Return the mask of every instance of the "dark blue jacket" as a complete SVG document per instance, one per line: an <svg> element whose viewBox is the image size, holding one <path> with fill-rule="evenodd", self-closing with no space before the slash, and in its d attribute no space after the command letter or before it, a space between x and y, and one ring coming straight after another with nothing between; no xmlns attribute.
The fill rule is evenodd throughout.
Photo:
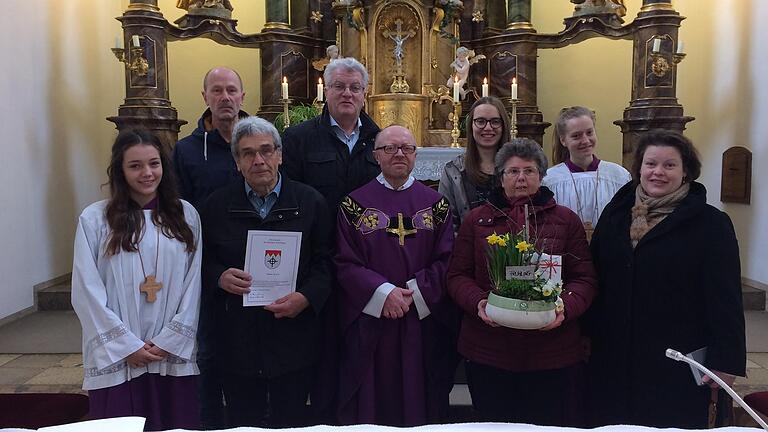
<svg viewBox="0 0 768 432"><path fill-rule="evenodd" d="M230 144L222 137L217 129L206 130L206 123L210 125L211 112L208 108L199 119L197 128L188 136L179 141L175 146L173 152L173 159L180 196L191 203L198 211L205 199L214 191L228 184L235 178L240 178L235 161L231 153ZM240 111L240 117L247 116L244 111Z"/></svg>

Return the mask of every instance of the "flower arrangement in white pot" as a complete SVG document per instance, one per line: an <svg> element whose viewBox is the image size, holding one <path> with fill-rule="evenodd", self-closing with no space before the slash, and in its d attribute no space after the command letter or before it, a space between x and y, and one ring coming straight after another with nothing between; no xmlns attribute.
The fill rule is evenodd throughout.
<svg viewBox="0 0 768 432"><path fill-rule="evenodd" d="M494 233L486 238L488 245L488 269L494 289L489 295L485 313L494 321L503 326L518 329L538 329L546 326L555 320L557 309L563 306L559 296L562 291L561 269L562 265L562 257L538 252L534 249L534 243L530 241L525 230L515 234L507 233L501 235Z"/></svg>

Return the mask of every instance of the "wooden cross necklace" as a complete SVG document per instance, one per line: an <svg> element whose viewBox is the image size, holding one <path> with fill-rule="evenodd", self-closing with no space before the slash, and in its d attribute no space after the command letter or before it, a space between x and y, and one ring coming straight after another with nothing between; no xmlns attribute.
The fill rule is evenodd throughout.
<svg viewBox="0 0 768 432"><path fill-rule="evenodd" d="M139 284L139 291L147 294L146 301L152 303L156 301L156 293L162 288L163 284L156 280L156 275L147 275L145 269L139 246L137 244L137 252L139 256L143 275L144 275L144 281ZM157 274L158 266L159 252L160 246L159 242L160 234L160 228L156 226L157 234L157 242L155 266L155 271Z"/></svg>

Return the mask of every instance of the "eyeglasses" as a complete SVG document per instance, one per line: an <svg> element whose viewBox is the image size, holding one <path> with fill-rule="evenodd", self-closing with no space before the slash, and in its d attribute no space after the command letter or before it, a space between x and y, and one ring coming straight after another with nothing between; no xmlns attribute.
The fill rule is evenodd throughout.
<svg viewBox="0 0 768 432"><path fill-rule="evenodd" d="M503 123L502 119L497 117L498 118L485 119L487 118L475 118L472 120L474 125L480 129L484 129L486 125L490 123L491 127L495 129L502 127Z"/></svg>
<svg viewBox="0 0 768 432"><path fill-rule="evenodd" d="M338 93L344 93L344 91L348 89L353 94L357 94L361 93L365 88L358 84L353 84L348 86L345 84L340 82L336 82L331 84L329 88L334 91Z"/></svg>
<svg viewBox="0 0 768 432"><path fill-rule="evenodd" d="M522 173L526 177L531 177L538 174L538 169L534 168L526 168L522 169L516 168L509 168L505 170L504 169L503 174L509 175L513 177L518 177Z"/></svg>
<svg viewBox="0 0 768 432"><path fill-rule="evenodd" d="M260 150L250 149L246 149L240 152L239 153L241 158L247 161L253 161L258 153L265 160L267 160L274 156L277 150L277 146L263 146Z"/></svg>
<svg viewBox="0 0 768 432"><path fill-rule="evenodd" d="M392 145L386 145L373 149L377 151L382 150L387 154L396 154L400 149L403 154L413 154L416 150L416 146L412 145L404 145L400 146Z"/></svg>

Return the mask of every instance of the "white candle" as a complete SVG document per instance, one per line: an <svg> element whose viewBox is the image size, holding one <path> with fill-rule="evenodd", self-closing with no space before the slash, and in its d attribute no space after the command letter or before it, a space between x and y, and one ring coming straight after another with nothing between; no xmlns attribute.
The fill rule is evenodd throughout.
<svg viewBox="0 0 768 432"><path fill-rule="evenodd" d="M121 38L118 36L116 36L115 39L115 48L119 49L123 49L123 45L122 38Z"/></svg>
<svg viewBox="0 0 768 432"><path fill-rule="evenodd" d="M140 43L139 36L137 35L133 35L132 38L132 43L133 47L140 47Z"/></svg>
<svg viewBox="0 0 768 432"><path fill-rule="evenodd" d="M322 78L320 78L318 79L317 90L317 100L322 103L324 95L323 92L323 85Z"/></svg>
<svg viewBox="0 0 768 432"><path fill-rule="evenodd" d="M655 38L653 43L652 50L653 53L658 53L660 52L661 44L661 39L657 38Z"/></svg>
<svg viewBox="0 0 768 432"><path fill-rule="evenodd" d="M489 95L489 87L487 78L484 78L484 80L482 86L482 97L488 97Z"/></svg>
<svg viewBox="0 0 768 432"><path fill-rule="evenodd" d="M455 103L459 103L460 101L460 89L458 81L458 76L454 76L453 95L453 99Z"/></svg>
<svg viewBox="0 0 768 432"><path fill-rule="evenodd" d="M282 99L287 99L289 98L288 85L287 77L283 77L283 79L281 89Z"/></svg>
<svg viewBox="0 0 768 432"><path fill-rule="evenodd" d="M682 40L678 39L677 50L675 51L679 54L685 53L684 52L684 43Z"/></svg>
<svg viewBox="0 0 768 432"><path fill-rule="evenodd" d="M516 100L518 97L518 85L516 81L516 78L513 78L511 86L511 99Z"/></svg>

